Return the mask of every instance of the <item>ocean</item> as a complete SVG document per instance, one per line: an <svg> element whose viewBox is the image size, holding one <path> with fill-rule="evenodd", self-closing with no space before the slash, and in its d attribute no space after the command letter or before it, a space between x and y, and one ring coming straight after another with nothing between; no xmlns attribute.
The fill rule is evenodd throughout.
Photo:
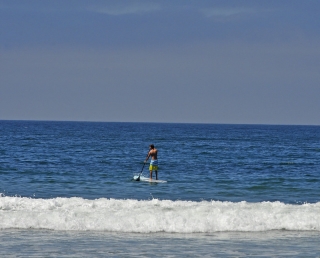
<svg viewBox="0 0 320 258"><path fill-rule="evenodd" d="M32 121L0 121L0 257L248 257L320 257L320 126L264 125L132 123ZM159 169L159 178L167 183L138 182L131 179L142 171L142 175L149 177L148 167L142 165L151 143L158 149Z"/></svg>

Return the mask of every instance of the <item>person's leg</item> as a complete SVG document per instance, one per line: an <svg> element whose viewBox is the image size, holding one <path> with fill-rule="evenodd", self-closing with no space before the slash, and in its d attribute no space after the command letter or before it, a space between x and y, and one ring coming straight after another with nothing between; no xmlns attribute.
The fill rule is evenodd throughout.
<svg viewBox="0 0 320 258"><path fill-rule="evenodd" d="M152 170L150 170L150 179L152 179Z"/></svg>
<svg viewBox="0 0 320 258"><path fill-rule="evenodd" d="M156 175L156 180L158 180L158 171L157 170L155 171Z"/></svg>

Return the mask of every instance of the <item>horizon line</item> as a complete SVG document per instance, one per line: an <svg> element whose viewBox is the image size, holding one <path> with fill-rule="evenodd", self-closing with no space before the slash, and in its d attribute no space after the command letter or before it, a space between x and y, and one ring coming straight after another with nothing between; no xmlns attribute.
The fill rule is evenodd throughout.
<svg viewBox="0 0 320 258"><path fill-rule="evenodd" d="M0 119L0 122L6 121L11 122L54 122L79 123L125 123L156 124L192 124L197 125L195 124L204 125L254 125L275 126L320 126L320 124L290 124L268 123L230 123L208 122L168 122L146 121L101 121L91 120L93 121L87 120L51 120L23 119Z"/></svg>

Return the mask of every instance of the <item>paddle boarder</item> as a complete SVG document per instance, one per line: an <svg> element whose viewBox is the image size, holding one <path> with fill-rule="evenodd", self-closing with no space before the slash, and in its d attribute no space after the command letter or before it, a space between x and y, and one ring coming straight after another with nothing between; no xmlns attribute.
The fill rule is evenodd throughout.
<svg viewBox="0 0 320 258"><path fill-rule="evenodd" d="M153 144L152 143L149 147L149 151L145 161L145 164L148 160L150 156L151 158L149 169L150 173L150 178L152 181L152 174L154 170L156 175L156 180L158 180L158 163L157 154L158 150L155 148Z"/></svg>

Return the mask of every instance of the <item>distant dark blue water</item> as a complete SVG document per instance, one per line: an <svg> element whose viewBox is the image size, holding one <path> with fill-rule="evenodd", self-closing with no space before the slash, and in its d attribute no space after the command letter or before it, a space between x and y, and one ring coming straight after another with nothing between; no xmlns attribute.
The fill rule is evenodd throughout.
<svg viewBox="0 0 320 258"><path fill-rule="evenodd" d="M102 257L151 257L150 250L154 250L152 257L238 256L261 255L268 257L273 255L288 256L306 255L319 258L318 234L320 230L320 126L239 125L135 123L50 122L37 121L0 121L0 257L79 257L83 256ZM132 180L133 176L141 171L150 143L155 145L159 152L159 178L168 183L137 182ZM146 165L143 172L146 177L149 173Z"/></svg>
<svg viewBox="0 0 320 258"><path fill-rule="evenodd" d="M193 201L208 200L261 202L266 201L280 201L286 203L314 203L320 201L320 127L314 126L236 125L192 124L107 123L67 122L0 121L0 160L1 192L7 196L17 196L41 198L70 197L80 197L88 199L101 198L134 199L143 200L154 198L165 200L189 200ZM149 146L152 142L159 151L159 178L169 181L164 185L150 185L131 181L133 174L140 172ZM148 175L147 165L143 174Z"/></svg>

